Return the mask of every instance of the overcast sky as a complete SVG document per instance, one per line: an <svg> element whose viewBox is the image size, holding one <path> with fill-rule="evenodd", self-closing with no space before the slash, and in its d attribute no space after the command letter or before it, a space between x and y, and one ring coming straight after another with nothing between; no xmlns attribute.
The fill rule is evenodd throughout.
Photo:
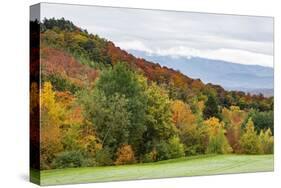
<svg viewBox="0 0 281 188"><path fill-rule="evenodd" d="M112 41L118 46L126 50L139 50L158 55L183 56L189 58L193 56L206 58L223 60L235 63L266 66L273 67L273 18L266 17L243 16L182 12L135 9L118 8L87 6L72 5L52 4L43 3L41 9L41 18L59 18L63 17L71 21L76 25L93 33Z"/></svg>

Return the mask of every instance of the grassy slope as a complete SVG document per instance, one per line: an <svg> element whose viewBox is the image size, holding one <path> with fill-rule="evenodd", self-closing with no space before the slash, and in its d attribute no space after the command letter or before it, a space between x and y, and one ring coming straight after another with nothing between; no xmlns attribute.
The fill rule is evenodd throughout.
<svg viewBox="0 0 281 188"><path fill-rule="evenodd" d="M184 158L153 163L140 164L120 166L100 167L78 168L51 170L41 171L41 184L46 185L72 183L99 182L108 181L125 180L140 179L161 178L168 177L187 176L208 175L215 174L236 173L264 171L273 171L273 155L211 155L205 156Z"/></svg>

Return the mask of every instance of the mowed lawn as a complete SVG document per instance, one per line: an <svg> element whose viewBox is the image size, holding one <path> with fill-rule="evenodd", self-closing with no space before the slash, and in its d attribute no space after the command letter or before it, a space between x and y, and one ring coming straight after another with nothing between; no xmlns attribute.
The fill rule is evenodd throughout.
<svg viewBox="0 0 281 188"><path fill-rule="evenodd" d="M129 165L118 166L100 167L74 168L41 171L41 185L65 184L72 183L98 182L122 180L144 179L169 177L192 176L217 174L238 173L265 171L273 171L274 163L273 155L206 155L208 156L187 157L178 159L162 161L153 163L148 163Z"/></svg>

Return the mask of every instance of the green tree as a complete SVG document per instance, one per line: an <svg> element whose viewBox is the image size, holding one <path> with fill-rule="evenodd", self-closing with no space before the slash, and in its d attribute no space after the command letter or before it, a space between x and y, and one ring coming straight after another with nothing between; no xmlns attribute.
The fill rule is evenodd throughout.
<svg viewBox="0 0 281 188"><path fill-rule="evenodd" d="M166 92L155 84L156 83L152 83L146 91L146 94L148 99L145 125L147 126L147 130L144 132L143 139L144 140L143 145L143 149L142 153L148 153L152 151L156 144L158 144L160 140L167 140L173 136L174 135L175 135L176 130L174 124L173 126L172 117L172 113L170 107L170 101Z"/></svg>
<svg viewBox="0 0 281 188"><path fill-rule="evenodd" d="M205 103L205 107L203 113L204 119L207 119L211 117L217 117L217 118L219 117L219 113L218 104L217 100L214 94L209 94L208 97L207 101Z"/></svg>
<svg viewBox="0 0 281 188"><path fill-rule="evenodd" d="M256 110L252 115L252 120L254 123L256 129L259 133L261 130L265 130L269 128L270 128L273 135L274 129L274 116L273 111L257 112Z"/></svg>
<svg viewBox="0 0 281 188"><path fill-rule="evenodd" d="M146 85L146 80L128 68L126 64L122 63L118 63L112 68L103 71L97 81L96 81L94 90L89 93L84 91L80 93L80 99L86 112L86 117L92 122L96 128L97 134L102 141L103 146L107 146L111 148L112 152L116 153L118 147L123 144L130 144L133 148L137 155L139 154L140 146L142 142L142 138L143 134L146 130L145 119L146 121L147 98L145 93Z"/></svg>
<svg viewBox="0 0 281 188"><path fill-rule="evenodd" d="M101 140L103 146L109 146L114 153L122 143L127 143L129 139L129 134L130 118L131 114L128 110L128 101L123 94L122 96L116 92L114 95L106 97L102 92L94 91L93 97L94 105L92 106L93 120L96 130L98 135Z"/></svg>
<svg viewBox="0 0 281 188"><path fill-rule="evenodd" d="M156 146L156 158L158 161L182 157L185 155L184 151L184 147L182 143L180 143L180 139L178 137L174 136L175 137L172 137L166 141L165 140L161 140Z"/></svg>

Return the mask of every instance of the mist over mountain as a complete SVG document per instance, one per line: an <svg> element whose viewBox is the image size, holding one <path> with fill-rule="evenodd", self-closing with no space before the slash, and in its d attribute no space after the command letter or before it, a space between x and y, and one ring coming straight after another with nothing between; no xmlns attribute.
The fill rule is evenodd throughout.
<svg viewBox="0 0 281 188"><path fill-rule="evenodd" d="M234 63L218 60L207 59L198 57L193 57L187 58L183 57L163 56L153 54L149 54L143 51L129 50L129 52L138 57L144 58L145 59L173 69L178 70L184 74L192 78L201 80L205 83L209 83L218 84L222 86L228 90L238 90L256 94L261 93L267 96L273 96L274 73L273 68L256 65L246 65Z"/></svg>

